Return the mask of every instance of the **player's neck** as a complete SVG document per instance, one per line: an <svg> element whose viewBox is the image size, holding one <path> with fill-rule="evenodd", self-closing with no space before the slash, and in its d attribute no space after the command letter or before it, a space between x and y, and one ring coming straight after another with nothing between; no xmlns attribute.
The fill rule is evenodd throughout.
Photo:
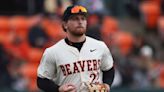
<svg viewBox="0 0 164 92"><path fill-rule="evenodd" d="M67 35L68 40L72 42L83 42L86 38L86 36L85 35L79 36L71 36Z"/></svg>

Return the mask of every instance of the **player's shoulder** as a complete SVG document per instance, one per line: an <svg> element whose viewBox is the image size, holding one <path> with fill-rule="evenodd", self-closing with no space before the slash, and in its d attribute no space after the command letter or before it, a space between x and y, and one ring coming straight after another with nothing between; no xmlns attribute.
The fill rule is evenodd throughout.
<svg viewBox="0 0 164 92"><path fill-rule="evenodd" d="M105 44L103 41L99 40L96 39L91 37L87 36L87 39L90 44L102 45L106 45Z"/></svg>

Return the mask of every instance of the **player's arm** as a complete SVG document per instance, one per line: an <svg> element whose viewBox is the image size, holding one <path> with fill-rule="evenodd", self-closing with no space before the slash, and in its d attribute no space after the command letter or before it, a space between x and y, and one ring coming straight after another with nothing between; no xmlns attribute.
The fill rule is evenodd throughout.
<svg viewBox="0 0 164 92"><path fill-rule="evenodd" d="M46 78L43 78L37 77L37 86L45 92L60 92L58 91L59 87L58 85L57 85L52 81Z"/></svg>
<svg viewBox="0 0 164 92"><path fill-rule="evenodd" d="M38 89L39 87L42 91L47 92L65 92L69 91L74 92L76 89L74 85L70 83L65 84L60 86L60 87L56 84L54 83L56 82L52 81L55 75L56 75L56 70L57 72L56 68L57 68L55 61L54 63L55 59L55 57L54 53L52 58L51 53L48 52L48 50L46 50L43 55L40 63L38 69L37 74L38 72L37 77L37 83Z"/></svg>

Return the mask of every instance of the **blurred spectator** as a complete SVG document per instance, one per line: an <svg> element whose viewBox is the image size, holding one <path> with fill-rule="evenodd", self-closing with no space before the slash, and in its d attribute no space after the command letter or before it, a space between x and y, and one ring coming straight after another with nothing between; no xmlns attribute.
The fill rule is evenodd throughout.
<svg viewBox="0 0 164 92"><path fill-rule="evenodd" d="M12 56L13 57L9 59L13 59L10 61L12 61L8 66L8 70L10 75L14 81L12 82L11 87L12 89L18 92L26 91L27 89L27 82L22 75L19 70L20 68L25 62L24 60L18 57Z"/></svg>
<svg viewBox="0 0 164 92"><path fill-rule="evenodd" d="M60 40L64 37L65 37L65 33L62 28L61 23L61 18L59 16L53 15L55 16L51 16L43 17L41 23L42 27L45 29L45 33L47 34L50 39L49 43L48 41L46 45L50 46Z"/></svg>
<svg viewBox="0 0 164 92"><path fill-rule="evenodd" d="M134 80L133 78L134 72L135 67L134 66L132 62L129 58L130 57L125 56L121 56L121 54L117 54L119 53L115 54L114 55L114 60L115 58L117 68L120 74L121 80L121 85L120 83L119 87L131 87Z"/></svg>
<svg viewBox="0 0 164 92"><path fill-rule="evenodd" d="M127 12L130 16L130 17L138 19L140 18L140 16L139 6L141 2L142 1L144 0L127 0L126 4L125 4Z"/></svg>
<svg viewBox="0 0 164 92"><path fill-rule="evenodd" d="M141 3L139 7L141 14L141 20L143 23L145 27L147 32L150 33L157 33L157 21L161 13L161 10L159 5L157 5L159 4L152 1L145 1Z"/></svg>
<svg viewBox="0 0 164 92"><path fill-rule="evenodd" d="M132 54L135 56L139 56L140 54L140 50L143 45L144 45L145 41L144 37L142 37L144 36L138 33L136 33L132 36L134 36L134 42L132 50L132 51L131 55Z"/></svg>
<svg viewBox="0 0 164 92"><path fill-rule="evenodd" d="M48 14L55 14L61 16L66 7L74 3L76 1L74 0L44 0L44 12Z"/></svg>
<svg viewBox="0 0 164 92"><path fill-rule="evenodd" d="M100 33L101 30L100 29L102 25L101 26L102 22L101 24L102 20L102 17L104 16L99 15L95 13L96 14L91 14L88 19L88 31L87 29L86 35L87 35L96 39L101 40L102 40L101 35L101 31Z"/></svg>
<svg viewBox="0 0 164 92"><path fill-rule="evenodd" d="M7 87L9 87L10 88L13 81L14 81L10 75L8 69L7 68L10 62L10 58L8 54L5 50L2 44L0 44L0 82L1 80L0 84L0 88Z"/></svg>
<svg viewBox="0 0 164 92"><path fill-rule="evenodd" d="M31 46L37 48L43 48L44 46L49 40L50 39L46 33L45 30L41 24L41 19L45 17L41 17L40 20L39 22L38 20L38 24L37 24L32 27L31 28L28 34L28 40Z"/></svg>
<svg viewBox="0 0 164 92"><path fill-rule="evenodd" d="M133 77L134 77L134 82L132 83L134 83L133 87L136 89L138 89L149 88L153 86L152 83L153 85L152 80L152 76L149 75L150 70L153 62L153 51L151 47L147 45L143 46L140 50L140 55L138 57L137 61L135 62L136 64L136 69L135 69Z"/></svg>

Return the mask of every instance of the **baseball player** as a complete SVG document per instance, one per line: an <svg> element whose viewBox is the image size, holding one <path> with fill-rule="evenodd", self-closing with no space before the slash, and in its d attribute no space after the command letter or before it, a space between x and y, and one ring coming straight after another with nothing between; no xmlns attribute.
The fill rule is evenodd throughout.
<svg viewBox="0 0 164 92"><path fill-rule="evenodd" d="M82 6L78 5L68 6L67 8L64 12L63 19L62 18L63 23L62 26L66 34L66 38L63 39L58 42L54 45L46 49L43 55L39 66L38 67L37 76L38 76L37 80L37 84L39 88L45 92L89 92L89 91L86 87L85 83L94 84L103 84L107 92L108 91L109 92L114 76L113 60L110 52L108 48L105 44L104 42L97 40L94 39L85 35L87 28L87 17L88 13L86 8Z"/></svg>

